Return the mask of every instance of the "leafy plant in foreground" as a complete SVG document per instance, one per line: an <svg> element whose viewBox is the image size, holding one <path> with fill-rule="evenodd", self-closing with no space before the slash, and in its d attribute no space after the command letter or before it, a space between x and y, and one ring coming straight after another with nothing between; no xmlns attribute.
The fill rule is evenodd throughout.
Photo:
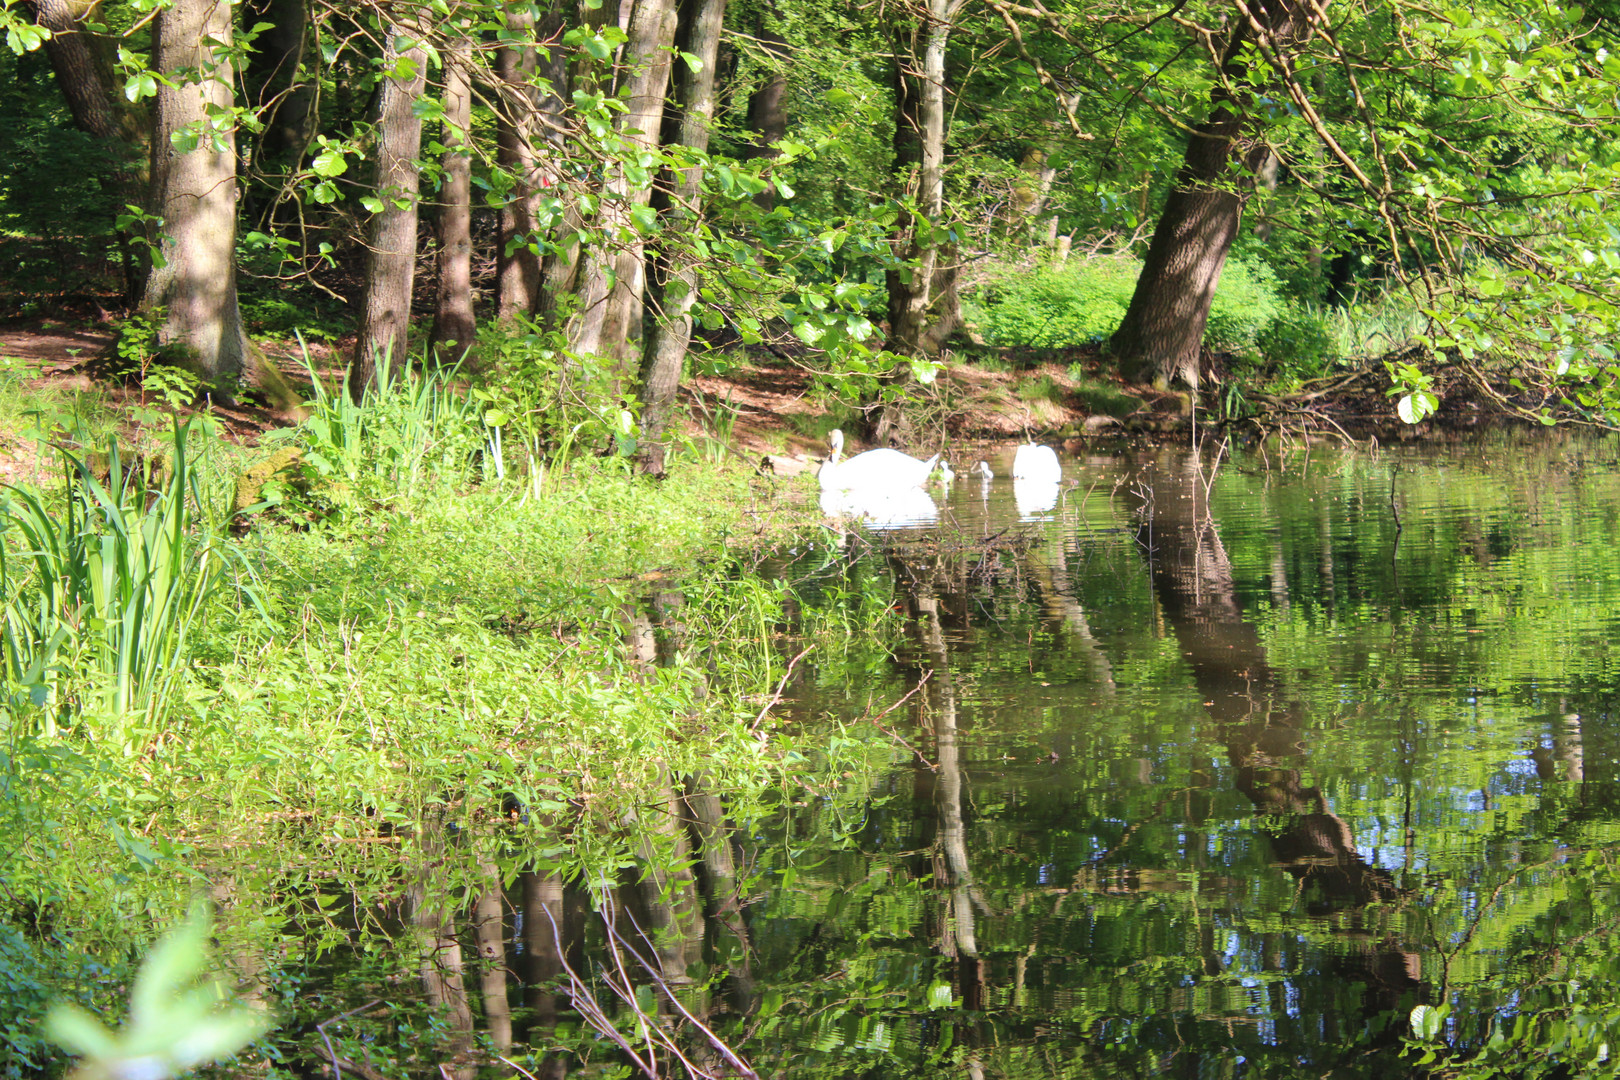
<svg viewBox="0 0 1620 1080"><path fill-rule="evenodd" d="M73 1074L75 1080L140 1077L144 1080L166 1080L202 1064L232 1056L267 1030L269 1017L241 1007L220 1008L226 998L219 984L201 978L206 957L210 922L203 908L197 907L186 924L174 931L156 946L142 966L132 988L128 1022L115 1034L77 1006L57 1005L46 1017L46 1033L60 1046L86 1059Z"/></svg>
<svg viewBox="0 0 1620 1080"><path fill-rule="evenodd" d="M201 504L197 481L187 454L188 425L174 428L169 473L160 488L150 460L137 469L124 465L115 442L109 447L106 483L81 459L65 452L70 486L65 510L53 513L40 491L16 486L0 511L0 528L21 537L22 549L8 552L0 546L0 596L5 597L0 635L13 718L27 704L43 710L43 734L55 734L57 717L70 710L96 715L106 726L96 733L133 751L131 720L152 721L163 713L181 674L191 633L207 601L224 585L228 556L212 535L193 536L191 506ZM60 692L65 681L72 690L65 699ZM32 561L31 576L18 562Z"/></svg>

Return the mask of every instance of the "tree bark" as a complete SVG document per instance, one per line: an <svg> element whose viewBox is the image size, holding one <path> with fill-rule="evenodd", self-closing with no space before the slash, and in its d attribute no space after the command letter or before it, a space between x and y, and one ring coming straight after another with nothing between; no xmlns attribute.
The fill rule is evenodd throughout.
<svg viewBox="0 0 1620 1080"><path fill-rule="evenodd" d="M540 257L532 245L537 223L537 205L541 192L536 151L534 78L538 59L534 46L536 26L532 8L514 5L503 14L506 42L498 51L496 61L501 103L497 116L497 163L510 174L514 187L500 212L499 249L497 253L497 317L503 321L530 315L536 307L540 282Z"/></svg>
<svg viewBox="0 0 1620 1080"><path fill-rule="evenodd" d="M637 456L638 467L644 474L661 475L665 472L666 448L663 437L678 388L691 338L693 309L699 284L695 252L682 252L661 288L662 311L645 345L642 368L640 435ZM690 0L682 13L685 40L681 51L698 57L697 67L683 62L677 95L681 113L678 143L699 153L707 150L715 107L714 76L727 0ZM703 167L696 164L680 171L663 227L666 236L691 235L699 226Z"/></svg>
<svg viewBox="0 0 1620 1080"><path fill-rule="evenodd" d="M777 144L785 137L787 129L786 99L787 83L786 67L787 43L773 26L774 4L767 3L760 12L756 38L771 64L764 81L749 97L747 120L753 138L745 151L748 159L775 159L780 153ZM776 194L773 184L754 198L756 204L766 211L774 209Z"/></svg>
<svg viewBox="0 0 1620 1080"><path fill-rule="evenodd" d="M297 165L311 139L311 122L314 103L314 87L302 68L308 37L308 0L250 0L244 7L244 18L251 23L267 23L271 26L256 38L248 62L247 79L263 130L259 137L253 172L261 176L283 173Z"/></svg>
<svg viewBox="0 0 1620 1080"><path fill-rule="evenodd" d="M221 402L232 402L250 350L241 322L235 283L234 246L236 216L235 127L229 120L234 102L230 48L232 28L230 0L177 0L155 20L154 67L168 77L156 93L151 168L151 210L163 220L153 239L161 260L148 276L140 309L163 318L156 338L166 357L193 371Z"/></svg>
<svg viewBox="0 0 1620 1080"><path fill-rule="evenodd" d="M945 55L952 24L964 0L927 0L915 23L897 32L894 77L896 104L895 154L898 166L915 168L913 184L906 193L913 198L919 214L903 210L897 218L891 240L896 256L910 265L908 271L887 270L889 330L886 349L901 356L921 356L935 353L960 321L960 307L950 302L955 298L954 275L940 279L941 249L933 240L933 227L944 217ZM903 396L892 396L878 404L871 435L881 446L904 440L908 428ZM909 372L903 370L891 383L891 388L909 383ZM938 325L929 327L931 315Z"/></svg>
<svg viewBox="0 0 1620 1080"><path fill-rule="evenodd" d="M113 80L111 64L105 50L81 24L92 14L96 5L88 0L36 0L37 23L52 33L43 46L77 128L104 140L126 139L131 133L123 122L112 88Z"/></svg>
<svg viewBox="0 0 1620 1080"><path fill-rule="evenodd" d="M388 24L382 63L385 73L378 104L375 192L383 207L372 216L369 231L365 293L355 357L349 373L349 393L357 403L381 376L379 365L386 363L390 372L397 373L408 363L409 325L416 253L419 177L414 162L420 152L422 122L414 107L425 88L426 54L407 23Z"/></svg>
<svg viewBox="0 0 1620 1080"><path fill-rule="evenodd" d="M119 206L142 206L147 202L149 177L141 163L150 156L147 140L149 120L144 109L130 104L114 90L113 47L106 39L85 29L83 23L94 13L95 3L90 0L36 0L36 22L52 32L44 47L57 83L78 129L99 139L105 149L111 166L110 180L104 187ZM117 241L123 267L125 302L134 303L143 288L143 262L127 233Z"/></svg>
<svg viewBox="0 0 1620 1080"><path fill-rule="evenodd" d="M1251 114L1251 91L1245 88L1251 52L1257 47L1288 47L1305 37L1311 25L1310 9L1294 0L1263 0L1246 9L1252 17L1239 16L1223 54L1220 82L1212 92L1210 118L1193 128L1181 166L1155 230L1129 309L1109 344L1123 374L1130 378L1150 377L1162 386L1178 376L1194 388L1198 387L1200 349L1212 301L1225 262L1240 227L1243 207L1270 150L1261 138L1260 121Z"/></svg>
<svg viewBox="0 0 1620 1080"><path fill-rule="evenodd" d="M676 28L675 0L637 0L633 8L625 50L626 108L618 124L623 162L614 168L603 193L599 225L603 238L584 258L580 287L581 309L569 336L572 351L601 355L619 362L621 388L628 379L623 367L628 358L630 337L639 329L645 290L645 242L634 225L633 211L649 204L652 184L639 178L635 161L657 150L665 95L670 73L670 52Z"/></svg>
<svg viewBox="0 0 1620 1080"><path fill-rule="evenodd" d="M469 148L471 117L470 65L472 44L469 37L457 32L444 52L444 73L442 182L437 219L438 249L436 254L437 298L435 318L430 339L439 362L456 363L463 359L477 338L471 283L471 160Z"/></svg>
<svg viewBox="0 0 1620 1080"><path fill-rule="evenodd" d="M537 32L538 40L551 42L536 68L543 85L538 104L539 128L547 158L542 164L541 181L553 194L562 195L563 178L555 163L563 156L562 134L566 102L571 99L571 73L568 53L559 42L567 20L560 9L555 9L540 22ZM579 249L575 243L557 246L559 240L576 236L583 222L574 198L563 198L562 222L553 222L548 237L554 247L541 258L539 291L532 309L536 321L543 326L555 329L558 298L572 294L577 274ZM586 16L594 17L603 9L617 5L605 3L596 10L587 9Z"/></svg>

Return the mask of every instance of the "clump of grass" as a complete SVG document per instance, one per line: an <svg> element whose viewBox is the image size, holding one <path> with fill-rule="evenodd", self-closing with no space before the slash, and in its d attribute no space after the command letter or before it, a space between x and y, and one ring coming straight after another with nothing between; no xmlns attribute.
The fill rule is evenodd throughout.
<svg viewBox="0 0 1620 1080"><path fill-rule="evenodd" d="M1065 395L1065 389L1049 374L1042 374L1020 380L1015 389L1016 396L1025 403L1046 402L1061 404Z"/></svg>
<svg viewBox="0 0 1620 1080"><path fill-rule="evenodd" d="M63 452L69 472L65 507L57 513L41 491L16 487L0 510L0 525L15 538L16 550L0 549L0 597L4 598L2 644L13 726L32 716L41 735L55 736L59 719L85 719L92 735L130 752L137 748L135 727L153 728L167 708L184 666L190 636L211 597L223 586L231 559L214 534L193 530L194 510L203 500L187 450L188 426L175 426L164 478L149 459L138 467L126 466L115 442L109 446L105 482L79 457Z"/></svg>
<svg viewBox="0 0 1620 1080"><path fill-rule="evenodd" d="M1137 411L1144 405L1141 399L1124 392L1113 384L1094 378L1086 372L1080 363L1069 366L1068 373L1074 384L1069 393L1091 414L1124 417Z"/></svg>
<svg viewBox="0 0 1620 1080"><path fill-rule="evenodd" d="M1427 318L1408 295L1393 292L1384 294L1369 301L1358 301L1330 312L1327 319L1337 355L1344 357L1361 358L1376 357L1402 351L1414 344L1426 330Z"/></svg>

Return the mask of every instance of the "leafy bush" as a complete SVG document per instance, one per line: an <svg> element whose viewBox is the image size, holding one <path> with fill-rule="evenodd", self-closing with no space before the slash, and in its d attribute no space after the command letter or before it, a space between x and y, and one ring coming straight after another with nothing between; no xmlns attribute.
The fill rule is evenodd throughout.
<svg viewBox="0 0 1620 1080"><path fill-rule="evenodd" d="M354 329L352 318L340 311L331 309L331 304L316 296L303 303L297 293L287 289L271 293L253 293L244 291L238 300L244 325L251 335L286 335L298 331L307 339L335 340Z"/></svg>
<svg viewBox="0 0 1620 1080"><path fill-rule="evenodd" d="M999 273L980 300L986 337L992 344L1044 348L1074 347L1102 340L1112 333L1124 316L1141 266L1136 261L1123 258L1100 258L1081 261L1065 267L1035 270L1008 267Z"/></svg>
<svg viewBox="0 0 1620 1080"><path fill-rule="evenodd" d="M488 406L485 416L492 427L503 430L506 441L544 452L554 464L564 464L580 449L596 450L611 445L624 452L634 427L631 403L622 398L617 369L609 359L567 351L566 335L521 318L481 326L476 350L480 366L488 372L476 393Z"/></svg>
<svg viewBox="0 0 1620 1080"><path fill-rule="evenodd" d="M1267 265L1235 255L1225 264L1211 308L1205 332L1205 346L1218 351L1241 352L1255 347L1261 334L1284 307L1277 279Z"/></svg>
<svg viewBox="0 0 1620 1080"><path fill-rule="evenodd" d="M1128 308L1141 268L1139 261L1125 257L1109 256L1077 261L1065 267L1034 270L1006 266L975 300L987 339L996 345L1044 348L1071 348L1104 340L1117 329ZM1253 348L1260 334L1284 307L1276 277L1263 264L1236 256L1227 262L1211 310L1204 340L1211 349L1235 351Z"/></svg>
<svg viewBox="0 0 1620 1080"><path fill-rule="evenodd" d="M1316 308L1290 305L1278 313L1260 334L1256 342L1263 360L1281 374L1300 379L1316 378L1324 374L1337 353L1337 339L1325 314Z"/></svg>

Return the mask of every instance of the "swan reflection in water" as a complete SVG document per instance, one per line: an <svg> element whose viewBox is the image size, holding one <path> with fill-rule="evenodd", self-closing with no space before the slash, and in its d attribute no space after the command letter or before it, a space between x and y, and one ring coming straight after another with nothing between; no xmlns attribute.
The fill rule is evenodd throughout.
<svg viewBox="0 0 1620 1080"><path fill-rule="evenodd" d="M1057 480L1046 481L1037 479L1014 478L1013 484L1015 505L1021 520L1033 520L1054 510L1059 500L1061 485Z"/></svg>
<svg viewBox="0 0 1620 1080"><path fill-rule="evenodd" d="M871 488L848 491L822 490L820 501L821 510L829 516L861 521L871 529L882 530L930 524L938 520L938 507L927 492L917 486L903 489L887 489Z"/></svg>

